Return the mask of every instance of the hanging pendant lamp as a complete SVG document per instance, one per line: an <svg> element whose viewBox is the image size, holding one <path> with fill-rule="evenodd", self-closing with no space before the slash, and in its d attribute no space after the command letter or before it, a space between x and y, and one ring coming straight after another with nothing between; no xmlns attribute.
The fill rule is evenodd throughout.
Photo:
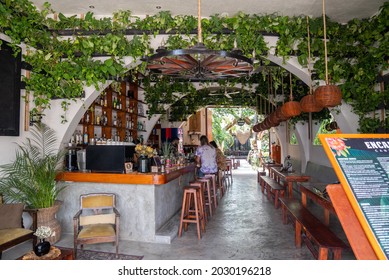
<svg viewBox="0 0 389 280"><path fill-rule="evenodd" d="M335 85L330 85L328 77L328 63L327 54L326 31L326 27L325 4L325 0L322 0L323 6L323 17L324 39L324 44L325 66L325 79L326 85L319 86L314 93L314 97L317 105L324 107L333 107L341 104L342 94L339 87Z"/></svg>
<svg viewBox="0 0 389 280"><path fill-rule="evenodd" d="M282 111L282 106L278 107L275 111L276 116L277 116L280 121L281 122L285 121L289 119L289 117L285 116ZM283 74L281 72L281 86L282 96L284 96L284 82L283 78L284 78Z"/></svg>
<svg viewBox="0 0 389 280"><path fill-rule="evenodd" d="M250 75L253 70L253 61L249 58L243 55L241 50L239 50L235 43L233 51L215 50L207 49L202 40L201 13L201 0L198 0L198 40L197 44L190 48L186 49L167 50L164 46L158 48L155 54L143 58L142 60L147 62L146 70L147 68L151 74L158 77L163 76L178 80L201 81L212 81L224 79L245 77Z"/></svg>
<svg viewBox="0 0 389 280"><path fill-rule="evenodd" d="M299 102L297 101L293 101L292 82L292 81L291 72L289 77L290 79L290 101L287 102L282 105L281 110L284 116L289 118L300 115L301 113L301 107Z"/></svg>
<svg viewBox="0 0 389 280"><path fill-rule="evenodd" d="M309 86L309 93L300 100L300 104L302 112L307 112L309 113L322 111L323 107L318 105L315 100L315 98L313 94L312 85L312 81ZM310 66L311 58L310 60L311 55L310 50L310 37L309 22L309 18L308 16L306 17L307 23L308 43L307 42L308 48L308 63L307 61L308 67L308 72L311 79L311 71Z"/></svg>

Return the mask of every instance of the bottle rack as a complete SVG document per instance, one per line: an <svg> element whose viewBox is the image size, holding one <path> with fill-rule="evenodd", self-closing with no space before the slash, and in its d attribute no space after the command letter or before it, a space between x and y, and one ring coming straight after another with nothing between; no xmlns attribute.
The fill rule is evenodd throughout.
<svg viewBox="0 0 389 280"><path fill-rule="evenodd" d="M104 138L122 142L125 141L133 142L133 140L138 138L138 131L143 131L139 125L139 118L146 117L138 114L138 88L136 83L121 82L120 91L115 91L111 86L105 89L100 95L92 104L85 113L79 124L82 129L77 129L83 133L87 131L89 139L94 138Z"/></svg>

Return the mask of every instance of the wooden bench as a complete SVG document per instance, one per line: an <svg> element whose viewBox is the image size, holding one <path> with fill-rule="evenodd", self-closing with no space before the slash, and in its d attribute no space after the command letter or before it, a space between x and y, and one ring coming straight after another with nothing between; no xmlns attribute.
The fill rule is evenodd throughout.
<svg viewBox="0 0 389 280"><path fill-rule="evenodd" d="M295 223L295 244L297 248L301 247L302 238L309 249L316 259L323 260L327 260L329 257L329 253L332 252L334 261L341 259L341 251L349 247L340 239L325 225L306 208L303 205L298 199L280 198L280 200L282 207L282 215L283 223L287 225L288 219L288 215Z"/></svg>
<svg viewBox="0 0 389 280"><path fill-rule="evenodd" d="M285 192L285 187L280 185L277 181L267 176L262 175L260 178L261 190L264 194L264 190L266 189L267 195L268 200L270 200L272 195L274 198L274 205L276 209L279 207L279 198L284 196Z"/></svg>

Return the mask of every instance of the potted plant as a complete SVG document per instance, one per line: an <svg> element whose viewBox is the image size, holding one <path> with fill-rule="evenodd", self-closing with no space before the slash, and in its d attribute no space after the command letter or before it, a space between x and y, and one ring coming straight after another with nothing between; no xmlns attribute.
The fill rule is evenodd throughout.
<svg viewBox="0 0 389 280"><path fill-rule="evenodd" d="M27 138L25 143L19 144L16 153L16 157L13 162L0 166L0 191L4 196L5 201L23 203L29 208L38 209L37 218L38 226L48 226L53 230L54 234L48 241L54 243L60 239L61 227L55 216L61 204L57 199L58 195L65 187L56 182L56 176L62 170L64 151L55 147L56 139L55 131L43 123L36 123L30 130L31 134L31 138Z"/></svg>

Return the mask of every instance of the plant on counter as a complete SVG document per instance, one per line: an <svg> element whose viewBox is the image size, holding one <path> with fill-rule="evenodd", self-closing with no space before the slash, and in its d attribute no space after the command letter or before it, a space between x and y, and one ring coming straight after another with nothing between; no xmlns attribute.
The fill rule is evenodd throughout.
<svg viewBox="0 0 389 280"><path fill-rule="evenodd" d="M156 152L155 149L154 149L150 146L139 144L137 144L135 148L135 152L139 155L137 156L146 156L150 158L154 156Z"/></svg>
<svg viewBox="0 0 389 280"><path fill-rule="evenodd" d="M166 141L161 144L161 151L162 155L164 158L165 159L170 158L170 157L172 153L172 147L171 143L170 143Z"/></svg>

